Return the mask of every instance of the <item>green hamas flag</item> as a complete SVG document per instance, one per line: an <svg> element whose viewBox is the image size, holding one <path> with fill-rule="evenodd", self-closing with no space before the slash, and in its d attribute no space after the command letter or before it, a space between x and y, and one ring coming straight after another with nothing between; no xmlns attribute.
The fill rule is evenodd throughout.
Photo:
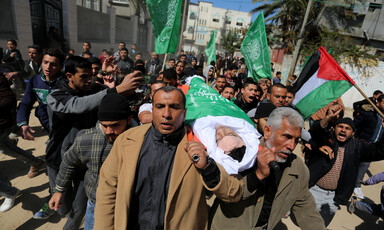
<svg viewBox="0 0 384 230"><path fill-rule="evenodd" d="M271 68L270 63L270 58L267 40L265 28L263 12L260 12L256 19L252 24L247 33L243 41L240 51L244 56L248 69L248 77L252 78L257 82L261 78L271 78L272 76Z"/></svg>
<svg viewBox="0 0 384 230"><path fill-rule="evenodd" d="M198 78L193 78L190 84L190 88L186 96L186 103L187 111L185 120L188 125L195 120L203 117L210 116L220 117L224 116L231 117L240 118L244 120L254 126L254 124L250 118L237 106L232 102L223 97L215 90L206 84L202 79Z"/></svg>
<svg viewBox="0 0 384 230"><path fill-rule="evenodd" d="M208 43L206 48L205 53L207 57L207 65L211 65L210 64L211 61L215 61L216 64L216 46L215 42L216 38L216 30L213 30L211 36L211 37Z"/></svg>
<svg viewBox="0 0 384 230"><path fill-rule="evenodd" d="M181 17L181 12L182 0L146 0L149 13L150 13L154 34L155 40L155 51L157 54L174 53L177 47L179 36L179 32Z"/></svg>

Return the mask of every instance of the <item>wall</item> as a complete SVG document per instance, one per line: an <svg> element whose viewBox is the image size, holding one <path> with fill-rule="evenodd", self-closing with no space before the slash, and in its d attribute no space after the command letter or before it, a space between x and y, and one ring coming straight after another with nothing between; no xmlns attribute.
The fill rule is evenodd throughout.
<svg viewBox="0 0 384 230"><path fill-rule="evenodd" d="M115 34L116 32L115 39L117 44L120 41L124 41L127 43L133 43L133 32L132 34L133 29L133 25L132 21L126 18L120 17L121 16L116 16L116 29Z"/></svg>
<svg viewBox="0 0 384 230"><path fill-rule="evenodd" d="M78 34L78 42L84 41L97 42L109 42L110 36L109 38L110 24L110 19L109 15L96 11L85 8L86 7L77 6Z"/></svg>

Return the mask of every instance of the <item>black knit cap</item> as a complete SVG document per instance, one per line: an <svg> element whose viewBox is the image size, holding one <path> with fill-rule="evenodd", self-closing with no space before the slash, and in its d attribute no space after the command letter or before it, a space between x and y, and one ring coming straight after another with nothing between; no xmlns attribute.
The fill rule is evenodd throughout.
<svg viewBox="0 0 384 230"><path fill-rule="evenodd" d="M103 97L100 103L98 111L98 120L101 121L115 121L125 119L127 119L132 113L131 109L130 109L128 101L122 96L116 93L109 93Z"/></svg>
<svg viewBox="0 0 384 230"><path fill-rule="evenodd" d="M260 103L260 104L257 108L257 110L255 114L254 119L264 118L269 116L276 107L271 103L267 102L269 103Z"/></svg>
<svg viewBox="0 0 384 230"><path fill-rule="evenodd" d="M347 118L342 118L337 120L335 124L335 126L342 123L345 124L346 124L352 127L352 128L355 132L356 126L355 128L355 124L351 118L345 117Z"/></svg>

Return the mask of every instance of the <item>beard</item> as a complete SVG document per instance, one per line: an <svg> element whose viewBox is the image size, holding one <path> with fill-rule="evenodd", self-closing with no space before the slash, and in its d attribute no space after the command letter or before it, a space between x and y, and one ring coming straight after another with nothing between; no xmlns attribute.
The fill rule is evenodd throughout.
<svg viewBox="0 0 384 230"><path fill-rule="evenodd" d="M287 158L283 158L277 155L277 153L273 153L275 154L276 162L279 163L286 163L287 160L290 155L291 153L292 155L292 151L288 150L280 150L279 153L283 153L283 154L287 155ZM270 142L274 141L272 140L274 139L270 139L270 140L265 142L267 148L271 149L273 147Z"/></svg>

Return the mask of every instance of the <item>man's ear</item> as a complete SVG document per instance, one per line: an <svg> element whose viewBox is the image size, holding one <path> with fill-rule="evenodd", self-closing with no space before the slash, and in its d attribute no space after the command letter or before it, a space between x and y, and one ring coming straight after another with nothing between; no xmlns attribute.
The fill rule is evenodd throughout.
<svg viewBox="0 0 384 230"><path fill-rule="evenodd" d="M241 92L243 95L244 91L244 88L241 88Z"/></svg>
<svg viewBox="0 0 384 230"><path fill-rule="evenodd" d="M267 100L270 101L270 94L268 92L266 95Z"/></svg>
<svg viewBox="0 0 384 230"><path fill-rule="evenodd" d="M270 139L272 132L272 127L271 127L267 125L265 125L264 128L264 136L265 140L266 140Z"/></svg>
<svg viewBox="0 0 384 230"><path fill-rule="evenodd" d="M68 80L71 80L73 76L74 75L68 72L66 73L65 74Z"/></svg>

